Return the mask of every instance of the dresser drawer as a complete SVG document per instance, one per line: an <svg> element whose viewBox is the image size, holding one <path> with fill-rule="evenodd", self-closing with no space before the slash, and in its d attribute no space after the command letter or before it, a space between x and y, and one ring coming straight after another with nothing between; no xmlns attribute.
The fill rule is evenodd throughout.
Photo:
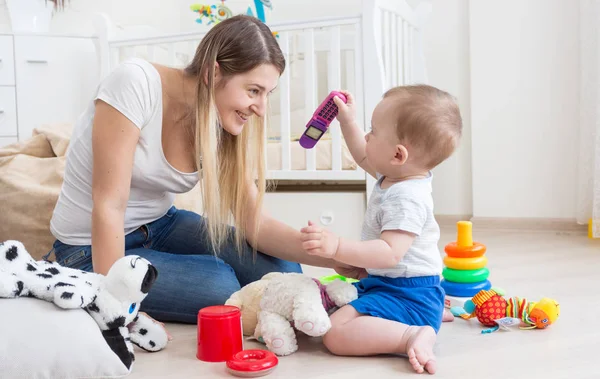
<svg viewBox="0 0 600 379"><path fill-rule="evenodd" d="M15 87L0 86L0 137L8 137L17 136L17 123L15 93Z"/></svg>
<svg viewBox="0 0 600 379"><path fill-rule="evenodd" d="M363 219L366 206L365 193L360 191L354 192L317 192L310 191L302 192L274 192L265 194L264 203L264 209L276 219L298 230L308 225L308 219L320 226L327 228L341 237L356 240L360 240Z"/></svg>
<svg viewBox="0 0 600 379"><path fill-rule="evenodd" d="M6 85L11 86L15 84L15 72L14 68L13 45L13 38L10 36L0 36L0 85Z"/></svg>
<svg viewBox="0 0 600 379"><path fill-rule="evenodd" d="M33 130L47 124L58 123L74 123L87 106L99 81L97 57L94 41L88 38L68 38L41 36L14 36L17 97L18 108L19 140L31 138Z"/></svg>

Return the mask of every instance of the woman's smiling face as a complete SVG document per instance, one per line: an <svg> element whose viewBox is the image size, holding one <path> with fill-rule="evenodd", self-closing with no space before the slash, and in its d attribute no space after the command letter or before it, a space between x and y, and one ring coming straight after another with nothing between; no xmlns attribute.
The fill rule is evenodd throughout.
<svg viewBox="0 0 600 379"><path fill-rule="evenodd" d="M228 78L222 78L218 72L215 93L215 100L222 127L229 133L233 135L240 135L247 121L254 115L261 117L265 116L267 104L267 96L274 90L277 85L280 73L275 66L268 64L263 64L243 74L238 74Z"/></svg>

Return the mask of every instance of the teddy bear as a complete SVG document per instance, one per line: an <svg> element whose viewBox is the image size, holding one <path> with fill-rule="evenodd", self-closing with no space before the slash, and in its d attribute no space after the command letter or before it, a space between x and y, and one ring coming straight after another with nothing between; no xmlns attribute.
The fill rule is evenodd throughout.
<svg viewBox="0 0 600 379"><path fill-rule="evenodd" d="M327 284L322 284L319 280L300 273L280 273L276 272L264 275L260 280L250 283L231 295L225 304L240 308L242 315L243 334L263 341L269 350L280 356L284 356L294 353L298 348L295 329L313 337L322 336L328 332L331 327L329 315L332 311L349 303L357 298L357 288L348 282L337 279Z"/></svg>
<svg viewBox="0 0 600 379"><path fill-rule="evenodd" d="M121 258L113 264L106 276L100 274L64 267L55 262L34 260L20 241L8 240L0 244L0 298L12 298L27 296L50 302L64 309L84 308L97 323L107 344L130 371L135 358L132 343L147 351L157 351L163 349L169 340L165 330L146 316L138 313L142 301L147 295L158 275L156 268L147 260L139 256L132 255Z"/></svg>

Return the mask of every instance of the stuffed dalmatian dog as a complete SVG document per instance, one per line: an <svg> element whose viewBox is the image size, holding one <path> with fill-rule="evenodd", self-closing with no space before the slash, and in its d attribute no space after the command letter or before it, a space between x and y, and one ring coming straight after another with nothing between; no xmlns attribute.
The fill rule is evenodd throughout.
<svg viewBox="0 0 600 379"><path fill-rule="evenodd" d="M116 261L106 276L61 266L55 262L34 261L21 242L10 240L0 244L0 298L13 298L21 296L33 297L54 303L64 309L84 308L97 323L107 343L130 371L134 358L132 342L146 351L158 351L165 347L168 339L164 329L145 316L138 314L141 301L146 297L157 276L157 270L150 262L139 256L126 256Z"/></svg>

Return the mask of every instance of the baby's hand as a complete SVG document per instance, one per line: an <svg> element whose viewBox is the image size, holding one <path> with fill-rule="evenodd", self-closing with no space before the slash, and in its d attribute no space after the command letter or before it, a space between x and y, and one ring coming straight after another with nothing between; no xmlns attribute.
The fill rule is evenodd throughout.
<svg viewBox="0 0 600 379"><path fill-rule="evenodd" d="M339 98L336 95L334 98L334 102L337 106L339 111L336 117L342 126L356 122L355 121L355 102L353 96L349 92L341 90L340 92L346 96L347 102L345 103Z"/></svg>
<svg viewBox="0 0 600 379"><path fill-rule="evenodd" d="M315 255L327 258L334 258L336 254L339 244L339 237L327 230L316 226L313 222L309 221L308 226L301 229L302 239L303 243L302 244L303 249L310 255Z"/></svg>

